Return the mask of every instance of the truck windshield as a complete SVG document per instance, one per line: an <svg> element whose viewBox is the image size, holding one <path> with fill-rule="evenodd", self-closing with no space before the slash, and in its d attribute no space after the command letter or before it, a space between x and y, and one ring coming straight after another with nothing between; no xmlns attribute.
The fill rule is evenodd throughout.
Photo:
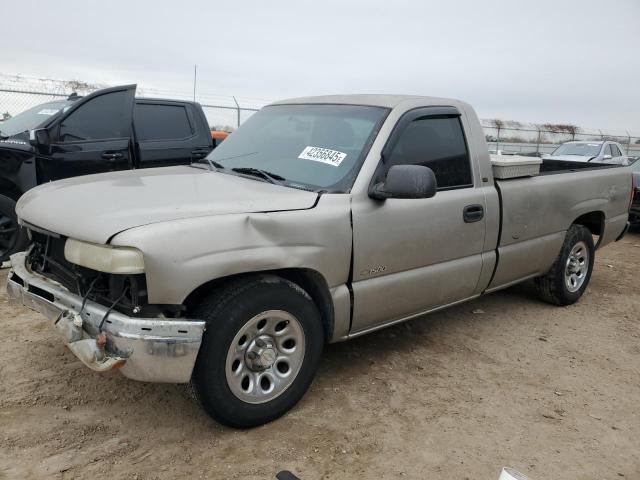
<svg viewBox="0 0 640 480"><path fill-rule="evenodd" d="M329 104L271 105L256 113L206 157L214 164L228 171L242 169L245 173L252 169L259 169L278 179L282 178L281 184L292 187L339 192L349 192L370 145L389 109L377 107Z"/></svg>
<svg viewBox="0 0 640 480"><path fill-rule="evenodd" d="M72 102L66 101L57 101L49 102L38 105L0 123L0 134L4 137L10 137L40 126L53 116Z"/></svg>
<svg viewBox="0 0 640 480"><path fill-rule="evenodd" d="M600 151L602 145L597 143L567 143L559 146L551 155L567 155L578 156L593 157L598 155Z"/></svg>

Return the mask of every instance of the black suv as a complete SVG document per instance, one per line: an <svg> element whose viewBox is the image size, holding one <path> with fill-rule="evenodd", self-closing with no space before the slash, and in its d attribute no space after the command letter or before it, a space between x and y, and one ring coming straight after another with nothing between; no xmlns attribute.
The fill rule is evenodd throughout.
<svg viewBox="0 0 640 480"><path fill-rule="evenodd" d="M100 90L82 98L72 94L68 99L41 104L0 123L0 261L5 261L14 252L22 250L26 245L26 239L16 222L15 203L24 192L42 183L75 176L119 170L188 164L207 156L214 146L207 120L200 105L194 102L159 99L135 98L136 84Z"/></svg>

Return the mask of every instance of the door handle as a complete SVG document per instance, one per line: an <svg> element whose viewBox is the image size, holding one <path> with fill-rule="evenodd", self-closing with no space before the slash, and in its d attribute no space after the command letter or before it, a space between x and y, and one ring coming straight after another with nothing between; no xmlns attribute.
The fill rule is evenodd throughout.
<svg viewBox="0 0 640 480"><path fill-rule="evenodd" d="M101 154L101 158L108 160L114 160L119 159L123 157L123 153L119 152L110 151L106 151Z"/></svg>
<svg viewBox="0 0 640 480"><path fill-rule="evenodd" d="M471 223L479 221L484 217L484 207L479 204L469 205L464 207L463 212L463 218L465 223Z"/></svg>

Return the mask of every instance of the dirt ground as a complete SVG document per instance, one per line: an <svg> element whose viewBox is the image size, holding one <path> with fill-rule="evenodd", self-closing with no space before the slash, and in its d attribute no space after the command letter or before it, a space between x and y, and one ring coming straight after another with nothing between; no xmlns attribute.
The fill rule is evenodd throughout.
<svg viewBox="0 0 640 480"><path fill-rule="evenodd" d="M272 479L281 469L289 469L304 480L361 478L496 479L502 466L510 465L535 479L640 479L640 232L636 231L620 242L598 252L595 271L586 295L574 306L559 308L539 302L527 284L348 342L327 347L319 375L304 399L285 418L247 432L225 428L209 419L191 399L183 386L134 383L116 373L100 375L85 369L59 341L46 321L29 310L0 303L0 478L103 478L116 479L213 478Z"/></svg>

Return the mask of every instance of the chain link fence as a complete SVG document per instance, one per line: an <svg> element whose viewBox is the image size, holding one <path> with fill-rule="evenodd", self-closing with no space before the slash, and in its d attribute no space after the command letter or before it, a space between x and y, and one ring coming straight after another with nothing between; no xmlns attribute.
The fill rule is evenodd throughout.
<svg viewBox="0 0 640 480"><path fill-rule="evenodd" d="M634 135L628 132L583 129L575 125L555 124L524 124L519 122L495 120L481 120L489 148L491 152L501 151L501 153L535 156L551 153L559 145L568 141L599 141L606 140L618 142L622 146L625 153L630 156L640 156L640 136Z"/></svg>
<svg viewBox="0 0 640 480"><path fill-rule="evenodd" d="M79 95L86 95L96 90L110 86L102 84L93 84L77 81L66 81L6 75L0 74L0 121L43 103L66 98L73 92ZM195 100L200 103L211 127L228 131L232 131L268 102L266 100L195 93ZM194 100L194 95L183 92L155 89L138 86L136 90L136 97Z"/></svg>
<svg viewBox="0 0 640 480"><path fill-rule="evenodd" d="M547 124L526 124L518 122L494 119L481 121L490 151L515 154L536 156L552 152L559 144L573 140L599 141L610 140L618 142L629 156L640 156L640 136L625 132L583 129L573 125ZM95 90L109 86L101 84L91 84L79 81L65 81L0 74L0 118L14 115L44 102L66 98L72 91L84 96ZM231 131L236 128L268 102L267 100L214 95L196 92L195 98L202 106L211 128ZM139 86L135 95L143 97L194 100L194 94L150 88Z"/></svg>

